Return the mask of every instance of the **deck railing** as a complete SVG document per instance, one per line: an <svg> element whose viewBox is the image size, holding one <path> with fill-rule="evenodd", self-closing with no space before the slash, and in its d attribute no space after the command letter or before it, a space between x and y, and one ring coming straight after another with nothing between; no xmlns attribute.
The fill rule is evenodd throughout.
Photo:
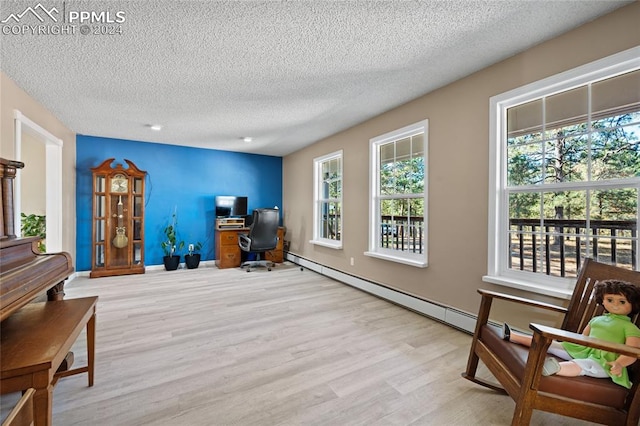
<svg viewBox="0 0 640 426"><path fill-rule="evenodd" d="M637 223L633 220L592 220L588 223L584 220L562 219L545 219L542 224L540 219L524 219L510 218L509 251L510 249L509 264L510 268L544 273L548 275L564 276L576 276L581 264L581 259L587 256L631 269L636 270Z"/></svg>
<svg viewBox="0 0 640 426"><path fill-rule="evenodd" d="M568 219L545 219L542 224L540 219L527 219L511 218L509 234L509 268L543 273L550 275L565 277L575 277L581 266L581 259L588 256L598 260L637 270L637 222L633 220L592 220L587 224L586 220ZM380 245L385 248L416 253L424 253L424 217L412 217L410 223L406 218L397 216L381 216ZM338 216L332 216L326 220L330 229L337 229Z"/></svg>
<svg viewBox="0 0 640 426"><path fill-rule="evenodd" d="M381 247L421 254L424 250L424 221L423 217L411 217L411 223L405 217L391 216L383 216L381 218L381 227L380 231Z"/></svg>
<svg viewBox="0 0 640 426"><path fill-rule="evenodd" d="M393 216L382 216L380 233L381 243L381 247L403 251L408 251L414 253L423 253L424 249L424 221L423 217L412 217L410 224L405 217ZM340 239L339 219L339 215L327 215L323 217L322 228L323 238L336 239Z"/></svg>

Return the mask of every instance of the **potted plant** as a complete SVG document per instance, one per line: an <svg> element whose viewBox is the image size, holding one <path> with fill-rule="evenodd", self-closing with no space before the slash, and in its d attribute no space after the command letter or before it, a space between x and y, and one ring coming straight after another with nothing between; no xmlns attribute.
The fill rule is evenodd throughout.
<svg viewBox="0 0 640 426"><path fill-rule="evenodd" d="M201 259L201 255L199 251L202 247L202 242L197 242L194 244L188 244L188 254L185 255L185 264L188 269L196 269L199 265Z"/></svg>
<svg viewBox="0 0 640 426"><path fill-rule="evenodd" d="M21 229L23 237L36 236L42 238L38 243L38 248L41 253L46 252L45 242L46 236L46 216L33 214L25 215L25 213L21 213Z"/></svg>
<svg viewBox="0 0 640 426"><path fill-rule="evenodd" d="M174 211L170 222L163 230L165 238L161 243L161 246L164 252L163 262L166 270L169 271L178 269L180 262L180 257L179 252L184 246L184 241L177 241L177 215Z"/></svg>

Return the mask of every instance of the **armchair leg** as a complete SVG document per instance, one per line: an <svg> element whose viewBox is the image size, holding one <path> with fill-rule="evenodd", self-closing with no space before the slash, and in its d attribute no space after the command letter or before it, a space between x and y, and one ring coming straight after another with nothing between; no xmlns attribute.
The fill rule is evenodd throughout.
<svg viewBox="0 0 640 426"><path fill-rule="evenodd" d="M530 423L532 415L532 411L533 411L531 407L522 407L517 404L514 413L511 424L511 426L528 426Z"/></svg>
<svg viewBox="0 0 640 426"><path fill-rule="evenodd" d="M479 362L479 357L475 353L475 352L471 352L468 361L466 370L462 373L461 376L470 380L474 379L476 374ZM473 351L473 347L472 350Z"/></svg>
<svg viewBox="0 0 640 426"><path fill-rule="evenodd" d="M487 323L492 302L491 298L483 296L481 300L481 303L476 323L476 326L471 347L466 370L462 375L464 377L472 381L475 381L475 377L478 366L479 358L476 352L477 344L481 329Z"/></svg>
<svg viewBox="0 0 640 426"><path fill-rule="evenodd" d="M537 396L543 366L551 340L544 338L540 333L534 333L530 348L525 372L516 402L516 406L512 420L512 426L529 425L534 405L534 402Z"/></svg>

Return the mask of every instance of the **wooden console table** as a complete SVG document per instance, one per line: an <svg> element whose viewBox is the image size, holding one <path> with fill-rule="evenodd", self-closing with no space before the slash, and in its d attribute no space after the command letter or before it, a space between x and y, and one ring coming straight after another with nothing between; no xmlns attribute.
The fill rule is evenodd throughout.
<svg viewBox="0 0 640 426"><path fill-rule="evenodd" d="M215 248L215 262L217 267L221 269L239 267L242 261L242 254L238 242L238 233L249 233L249 228L237 228L235 229L216 229ZM275 249L265 253L265 259L277 263L282 263L284 259L283 253L284 241L284 227L278 227L278 242Z"/></svg>
<svg viewBox="0 0 640 426"><path fill-rule="evenodd" d="M88 386L93 386L94 376L95 336L95 321L97 297L81 298L28 304L1 322L0 347L0 394L22 391L32 388L36 389L33 399L36 426L50 426L52 422L52 407L53 387L59 378L82 373L88 373ZM65 358L68 352L85 326L87 331L87 366L55 373Z"/></svg>

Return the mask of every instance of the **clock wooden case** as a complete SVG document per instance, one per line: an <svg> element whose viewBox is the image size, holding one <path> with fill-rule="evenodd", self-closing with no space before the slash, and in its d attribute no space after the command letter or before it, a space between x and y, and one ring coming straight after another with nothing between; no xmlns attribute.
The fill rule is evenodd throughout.
<svg viewBox="0 0 640 426"><path fill-rule="evenodd" d="M144 263L144 196L146 172L139 169L130 160L124 159L128 166L125 170L121 163L112 168L114 158L110 158L92 169L93 193L92 238L92 269L90 274L92 278L99 277L130 274L140 274L145 272Z"/></svg>

